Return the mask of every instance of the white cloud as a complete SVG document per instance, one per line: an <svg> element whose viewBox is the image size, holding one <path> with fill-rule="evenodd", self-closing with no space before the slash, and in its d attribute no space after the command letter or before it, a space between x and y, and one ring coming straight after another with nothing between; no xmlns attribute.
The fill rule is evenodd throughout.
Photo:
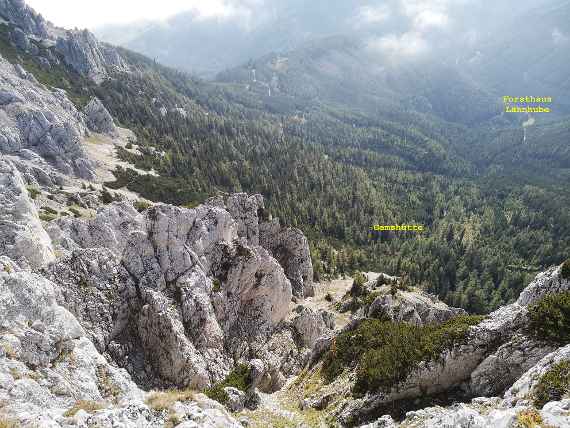
<svg viewBox="0 0 570 428"><path fill-rule="evenodd" d="M449 19L448 15L446 13L429 10L423 10L417 14L414 18L414 27L419 30L426 30L430 28L444 28L447 26Z"/></svg>
<svg viewBox="0 0 570 428"><path fill-rule="evenodd" d="M237 7L229 4L223 0L163 0L159 1L153 0L102 0L90 1L68 0L26 0L28 4L47 19L59 26L70 28L92 28L103 25L125 23L143 20L163 20L180 12L193 10L201 17L228 17L235 13Z"/></svg>
<svg viewBox="0 0 570 428"><path fill-rule="evenodd" d="M390 8L386 5L376 6L378 7L367 6L360 8L359 12L357 16L357 23L372 24L376 24L384 22L390 15Z"/></svg>
<svg viewBox="0 0 570 428"><path fill-rule="evenodd" d="M562 45L567 43L570 39L567 35L562 32L557 28L553 28L555 29L552 31L552 35L553 43L556 45Z"/></svg>
<svg viewBox="0 0 570 428"><path fill-rule="evenodd" d="M419 32L408 32L401 35L395 35L393 34L375 39L371 40L368 45L368 48L373 51L381 53L392 58L401 57L413 57L425 53L429 51L429 45Z"/></svg>

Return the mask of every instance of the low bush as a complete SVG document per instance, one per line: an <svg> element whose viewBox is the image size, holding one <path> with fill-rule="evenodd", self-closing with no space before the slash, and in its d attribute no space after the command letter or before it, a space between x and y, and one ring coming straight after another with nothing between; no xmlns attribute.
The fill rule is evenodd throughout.
<svg viewBox="0 0 570 428"><path fill-rule="evenodd" d="M529 328L531 335L540 340L545 340L561 345L570 342L570 292L565 292L548 295L533 305L529 306Z"/></svg>
<svg viewBox="0 0 570 428"><path fill-rule="evenodd" d="M41 190L38 189L34 187L27 187L27 191L28 191L30 197L34 200L42 193Z"/></svg>
<svg viewBox="0 0 570 428"><path fill-rule="evenodd" d="M541 377L536 387L534 394L534 405L541 408L549 401L558 401L560 400L570 393L570 361L562 361L554 366Z"/></svg>
<svg viewBox="0 0 570 428"><path fill-rule="evenodd" d="M469 327L478 323L484 318L479 316L461 316L438 325L419 326L373 319L365 320L354 330L342 333L336 337L323 362L323 374L326 380L332 381L347 368L356 368L357 377L354 389L354 393L362 393L391 387L398 382L404 380L411 371L419 362L433 360L439 357L443 351L464 340Z"/></svg>
<svg viewBox="0 0 570 428"><path fill-rule="evenodd" d="M40 213L39 216L40 220L44 221L45 222L50 222L58 218L58 216L53 214Z"/></svg>
<svg viewBox="0 0 570 428"><path fill-rule="evenodd" d="M139 200L134 203L134 205L135 209L140 213L151 207L153 204L147 201L141 200Z"/></svg>
<svg viewBox="0 0 570 428"><path fill-rule="evenodd" d="M210 398L224 404L228 401L228 397L223 388L232 387L245 392L251 384L250 374L251 375L249 367L245 364L240 364L234 368L234 370L221 382L205 390L204 393Z"/></svg>

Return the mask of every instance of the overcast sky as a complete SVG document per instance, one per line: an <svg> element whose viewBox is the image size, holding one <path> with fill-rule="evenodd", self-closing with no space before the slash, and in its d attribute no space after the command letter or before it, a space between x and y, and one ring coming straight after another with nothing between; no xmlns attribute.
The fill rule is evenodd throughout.
<svg viewBox="0 0 570 428"><path fill-rule="evenodd" d="M149 20L164 19L181 11L194 10L202 16L224 16L232 12L231 8L225 5L225 0L98 0L94 1L78 0L26 0L27 4L43 15L47 19L58 26L69 28L93 28L107 24L125 23L142 20Z"/></svg>

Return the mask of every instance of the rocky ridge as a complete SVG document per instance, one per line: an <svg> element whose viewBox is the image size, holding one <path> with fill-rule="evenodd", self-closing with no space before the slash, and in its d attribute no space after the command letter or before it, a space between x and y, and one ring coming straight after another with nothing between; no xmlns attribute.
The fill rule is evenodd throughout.
<svg viewBox="0 0 570 428"><path fill-rule="evenodd" d="M49 54L44 57L44 62L47 67L60 61L59 56L78 73L84 75L98 84L108 78L111 72L120 71L128 71L129 67L116 49L97 40L94 35L87 30L76 30L68 31L55 27L32 9L22 0L0 0L0 17L10 24L10 35L13 42L23 51L38 55L40 51L38 45L48 49L53 47L55 51L48 50Z"/></svg>

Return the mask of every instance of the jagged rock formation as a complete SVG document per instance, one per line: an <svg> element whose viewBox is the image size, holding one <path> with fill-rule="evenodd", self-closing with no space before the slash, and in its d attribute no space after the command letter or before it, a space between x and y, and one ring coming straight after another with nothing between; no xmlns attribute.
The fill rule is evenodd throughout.
<svg viewBox="0 0 570 428"><path fill-rule="evenodd" d="M101 209L93 220L65 218L52 223L48 230L58 252L66 256L48 268L46 275L61 287L60 299L80 320L101 352L108 352L140 381L150 384L188 386L199 389L221 380L238 360L261 359L266 367L265 389L278 389L286 377L299 371L308 357L308 349L320 334L330 331L331 323L309 313L304 315L309 321L286 321L292 296L291 285L282 268L263 247L252 244L245 236L250 236L255 243L255 233L246 233L257 228L257 210L242 212L237 222L225 209L215 205L206 205L190 210L157 204L140 215L129 203L116 203ZM230 197L231 201L262 200L259 196L251 197L241 194ZM140 362L141 350L146 359ZM240 238L239 230L246 234Z"/></svg>
<svg viewBox="0 0 570 428"><path fill-rule="evenodd" d="M66 63L79 73L88 77L98 83L102 82L108 75L112 71L127 71L129 68L116 49L100 42L96 39L94 35L87 30L80 31L67 31L65 37L58 37L56 43L56 48L63 56Z"/></svg>
<svg viewBox="0 0 570 428"><path fill-rule="evenodd" d="M373 302L368 305L364 305L356 314L355 317L386 319L396 322L405 322L419 326L434 323L440 323L461 315L466 315L466 311L462 309L450 307L437 298L419 289L401 289L396 287L395 291L388 285L384 285L378 286L377 278L368 282L364 285L366 292L369 296L367 300ZM396 278L388 279L384 281L399 281ZM382 278L387 278L383 273Z"/></svg>
<svg viewBox="0 0 570 428"><path fill-rule="evenodd" d="M39 43L44 47L49 48L54 47L57 56L50 49L47 57L43 57L45 65L49 67L50 63L59 63L59 54L66 64L70 66L77 72L89 78L99 84L108 77L110 73L117 71L128 71L129 67L115 48L100 42L88 30L79 30L67 31L60 29L45 21L43 17L27 6L23 0L0 0L0 16L12 25L11 36L13 43L23 50L37 55L39 50L35 42Z"/></svg>
<svg viewBox="0 0 570 428"><path fill-rule="evenodd" d="M112 135L117 135L117 130L112 117L101 101L97 98L93 98L87 105L83 111L86 116L86 122L88 129L94 132Z"/></svg>
<svg viewBox="0 0 570 428"><path fill-rule="evenodd" d="M68 99L63 91L57 90L51 91L37 83L34 78L20 67L11 65L0 56L0 105L2 109L0 116L0 153L16 155L26 149L31 150L43 157L64 174L89 179L93 177L94 166L87 158L80 144L87 132L82 116Z"/></svg>
<svg viewBox="0 0 570 428"><path fill-rule="evenodd" d="M0 158L0 255L7 256L14 260L24 267L36 269L50 262L55 259L51 241L42 226L36 208L30 199L22 177L13 164Z"/></svg>
<svg viewBox="0 0 570 428"><path fill-rule="evenodd" d="M18 265L3 255L0 259L0 369L0 401L2 405L1 413L25 426L67 427L72 426L114 426L118 423L125 427L162 427L168 416L151 408L144 402L146 394L134 384L125 370L114 367L97 351L74 316L56 302L57 286L43 277L20 269ZM204 426L239 426L220 406L199 395L193 405L178 403L179 420L193 420ZM92 416L80 408L88 409L87 405L100 410ZM77 412L69 412L77 406Z"/></svg>
<svg viewBox="0 0 570 428"><path fill-rule="evenodd" d="M306 238L300 230L292 228L285 228L280 226L278 219L266 219L263 198L259 195L248 197L243 194L235 194L225 198L221 197L212 198L208 203L226 208L238 222L238 235L245 238L255 245L260 245L266 249L279 261L292 285L293 295L301 299L314 296L313 282L313 270L308 242Z"/></svg>
<svg viewBox="0 0 570 428"><path fill-rule="evenodd" d="M260 227L260 241L261 245L268 249L281 264L283 266L288 277L291 281L294 295L302 299L308 297L314 296L313 279L313 270L308 242L306 238L300 230L292 228L282 228L279 224L278 219L273 221L262 223Z"/></svg>
<svg viewBox="0 0 570 428"><path fill-rule="evenodd" d="M0 0L0 16L4 19L15 24L26 33L35 36L44 38L49 36L49 25L42 16L26 5L24 0Z"/></svg>

